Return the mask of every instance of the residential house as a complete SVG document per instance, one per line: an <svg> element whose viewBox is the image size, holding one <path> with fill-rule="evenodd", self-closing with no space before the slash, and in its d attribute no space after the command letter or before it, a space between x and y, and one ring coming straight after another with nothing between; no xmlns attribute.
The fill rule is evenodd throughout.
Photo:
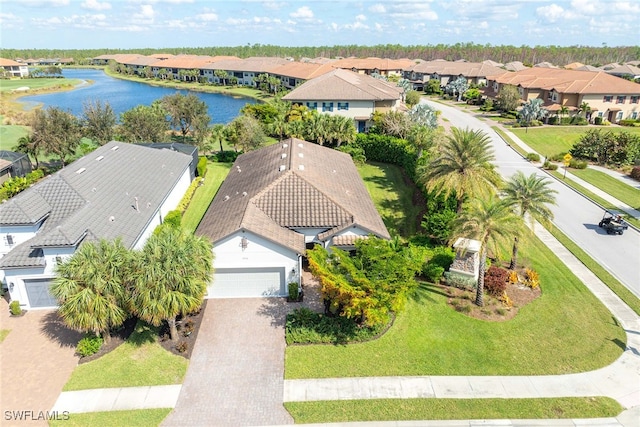
<svg viewBox="0 0 640 427"><path fill-rule="evenodd" d="M27 154L14 152L5 150L0 150L0 184L11 178L18 177L23 177L32 171L32 167L31 162Z"/></svg>
<svg viewBox="0 0 640 427"><path fill-rule="evenodd" d="M504 65L504 69L508 71L520 71L528 68L530 67L525 66L522 62L518 61L512 61L505 64Z"/></svg>
<svg viewBox="0 0 640 427"><path fill-rule="evenodd" d="M270 74L270 70L291 62L285 58L269 57L251 57L243 59L235 59L217 60L205 66L203 70L203 76L211 83L224 83L220 77L216 75L216 71L225 71L228 77L225 78L227 84L230 79L234 79L238 85L256 87L255 79L258 75L265 74Z"/></svg>
<svg viewBox="0 0 640 427"><path fill-rule="evenodd" d="M374 112L382 112L395 111L401 108L403 89L392 83L362 74L358 74L351 71L340 69L335 69L304 83L286 95L282 99L297 104L305 105L311 110L315 110L321 113L340 115L353 119L359 132L365 131L370 122L371 116Z"/></svg>
<svg viewBox="0 0 640 427"><path fill-rule="evenodd" d="M0 69L2 69L7 73L8 73L13 77L28 77L29 73L28 66L13 60L2 58L0 58Z"/></svg>
<svg viewBox="0 0 640 427"><path fill-rule="evenodd" d="M23 309L48 308L58 305L49 292L56 264L71 256L83 242L119 238L127 248L140 249L157 225L161 224L168 212L176 208L191 182L190 166L193 160L191 156L168 149L156 149L143 146L112 141L39 182L0 205L0 279L9 291L12 300L18 300Z"/></svg>
<svg viewBox="0 0 640 427"><path fill-rule="evenodd" d="M402 76L405 69L414 65L416 61L408 59L398 59L378 58L374 57L364 58L348 57L350 58L344 58L333 61L332 64L335 68L340 68L353 71L359 74L364 74L369 75L376 74L388 77L391 76Z"/></svg>
<svg viewBox="0 0 640 427"><path fill-rule="evenodd" d="M640 85L602 72L581 71L550 68L534 67L516 72L488 77L489 84L485 91L485 96L496 97L505 85L512 85L517 87L523 102L533 99L543 99L544 107L553 112L558 112L563 107L570 111L578 111L583 103L589 104L591 117L600 117L605 120L615 123L624 118L638 119L640 112Z"/></svg>
<svg viewBox="0 0 640 427"><path fill-rule="evenodd" d="M208 298L282 296L287 294L287 283L299 283L303 257L306 249L318 244L343 248L347 250L353 249L356 240L372 235L386 239L390 237L349 155L332 149L297 139L292 138L239 156L208 209L195 233L212 239L214 246L214 279L208 290Z"/></svg>
<svg viewBox="0 0 640 427"><path fill-rule="evenodd" d="M628 64L625 64L620 66L613 68L605 70L606 73L619 77L626 78L631 80L640 78L640 67Z"/></svg>
<svg viewBox="0 0 640 427"><path fill-rule="evenodd" d="M269 72L270 75L277 77L285 88L292 89L305 82L306 81L322 75L335 69L331 62L327 63L298 62L294 61L272 68Z"/></svg>
<svg viewBox="0 0 640 427"><path fill-rule="evenodd" d="M408 79L412 84L415 90L422 91L429 80L435 79L439 81L441 87L445 86L459 77L465 77L469 83L481 86L486 85L486 76L491 75L497 75L508 72L506 70L487 63L480 63L456 61L435 60L419 62L404 70L404 78Z"/></svg>

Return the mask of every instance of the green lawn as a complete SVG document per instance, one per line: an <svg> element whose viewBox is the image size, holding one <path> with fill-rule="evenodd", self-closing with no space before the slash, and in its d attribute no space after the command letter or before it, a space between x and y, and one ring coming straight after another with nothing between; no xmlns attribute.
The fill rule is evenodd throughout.
<svg viewBox="0 0 640 427"><path fill-rule="evenodd" d="M0 150L4 150L13 151L13 149L17 144L20 137L29 135L29 131L27 127L18 125L8 125L0 124ZM2 119L0 116L0 123L2 123Z"/></svg>
<svg viewBox="0 0 640 427"><path fill-rule="evenodd" d="M157 341L157 333L155 329L140 321L136 327L135 331L126 342L107 354L93 361L79 365L73 372L69 380L64 387L65 391L99 388L127 387L160 385L181 383L186 372L188 361L184 358L167 352Z"/></svg>
<svg viewBox="0 0 640 427"><path fill-rule="evenodd" d="M217 163L209 162L207 166L207 171L203 185L197 189L188 207L183 216L182 223L184 228L192 232L196 229L223 181L226 177L232 165L231 163Z"/></svg>
<svg viewBox="0 0 640 427"><path fill-rule="evenodd" d="M131 410L119 411L70 414L69 420L50 421L49 425L53 427L101 427L105 426L116 427L155 427L159 426L166 416L173 410L167 407L162 409Z"/></svg>
<svg viewBox="0 0 640 427"><path fill-rule="evenodd" d="M9 329L0 329L0 343L2 343L6 337L7 337L11 330Z"/></svg>
<svg viewBox="0 0 640 427"><path fill-rule="evenodd" d="M361 177L379 212L387 228L392 236L397 234L403 237L408 237L416 233L417 219L422 207L413 205L413 194L415 187L411 185L395 185L395 183L403 183L402 170L399 166L380 163L368 163L357 167Z"/></svg>
<svg viewBox="0 0 640 427"><path fill-rule="evenodd" d="M10 92L21 87L29 87L30 91L21 92L19 93L26 95L32 94L33 91L39 91L43 89L55 89L63 87L65 88L69 88L82 82L78 79L54 78L27 78L21 79L0 80L0 92Z"/></svg>
<svg viewBox="0 0 640 427"><path fill-rule="evenodd" d="M588 168L586 169L572 169L570 172L574 175L586 181L602 190L607 192L611 196L636 209L640 209L640 190L637 189L614 178L602 172L595 169Z"/></svg>
<svg viewBox="0 0 640 427"><path fill-rule="evenodd" d="M293 417L296 424L362 421L448 420L491 419L542 419L615 417L624 409L615 400L604 397L586 397L580 398L501 399L387 399L305 402L289 402L284 405Z"/></svg>
<svg viewBox="0 0 640 427"><path fill-rule="evenodd" d="M517 128L509 129L523 141L538 153L547 157L557 154L568 152L580 138L589 128L582 126L568 127L558 126L544 126L525 129ZM637 134L640 134L640 128L628 127L603 127L598 128L605 131L620 132L625 131Z"/></svg>

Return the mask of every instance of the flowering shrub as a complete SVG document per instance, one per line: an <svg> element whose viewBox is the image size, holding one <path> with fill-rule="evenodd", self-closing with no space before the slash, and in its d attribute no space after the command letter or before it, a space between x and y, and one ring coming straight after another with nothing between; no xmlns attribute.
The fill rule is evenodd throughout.
<svg viewBox="0 0 640 427"><path fill-rule="evenodd" d="M488 268L485 274L484 281L484 286L487 292L488 293L495 296L499 296L503 294L506 290L507 282L509 274L507 270L496 266L492 266Z"/></svg>
<svg viewBox="0 0 640 427"><path fill-rule="evenodd" d="M527 268L525 271L525 277L524 284L529 287L533 289L537 288L539 285L539 274L533 270Z"/></svg>

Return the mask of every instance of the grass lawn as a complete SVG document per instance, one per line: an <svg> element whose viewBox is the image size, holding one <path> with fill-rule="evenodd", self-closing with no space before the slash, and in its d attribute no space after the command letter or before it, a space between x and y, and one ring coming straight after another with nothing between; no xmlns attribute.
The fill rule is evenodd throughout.
<svg viewBox="0 0 640 427"><path fill-rule="evenodd" d="M231 163L217 163L209 162L207 166L207 171L203 185L197 189L190 203L183 216L182 223L184 228L192 232L196 229L223 181L226 177L232 165Z"/></svg>
<svg viewBox="0 0 640 427"><path fill-rule="evenodd" d="M587 397L583 398L498 399L386 399L306 402L286 402L285 407L293 417L296 424L340 422L361 421L448 420L493 419L540 419L613 417L619 414L623 409L615 400L604 397Z"/></svg>
<svg viewBox="0 0 640 427"><path fill-rule="evenodd" d="M161 409L132 410L103 412L70 414L69 420L50 421L49 425L53 427L100 427L104 426L117 427L155 427L159 426L166 416L171 412L172 408L165 408Z"/></svg>
<svg viewBox="0 0 640 427"><path fill-rule="evenodd" d="M157 341L157 333L155 329L142 322L138 322L136 329L126 342L107 354L93 361L79 365L73 372L70 379L62 389L66 391L101 388L127 387L160 385L181 383L186 372L188 361L182 357L170 353L163 349Z"/></svg>
<svg viewBox="0 0 640 427"><path fill-rule="evenodd" d="M593 129L583 126L544 126L540 127L534 127L527 130L520 128L509 129L534 150L540 154L548 157L556 154L568 152L573 146L588 129ZM603 127L598 128L604 131L620 132L625 131L640 135L640 128L628 127Z"/></svg>
<svg viewBox="0 0 640 427"><path fill-rule="evenodd" d="M9 329L1 329L0 332L0 343L2 343L6 337L7 337L11 330Z"/></svg>
<svg viewBox="0 0 640 427"><path fill-rule="evenodd" d="M413 205L413 197L414 185L396 185L404 182L401 168L394 165L378 163L368 163L357 167L366 187L374 202L387 228L392 236L397 234L403 237L408 237L416 233L416 219L422 207Z"/></svg>
<svg viewBox="0 0 640 427"><path fill-rule="evenodd" d="M496 126L492 126L492 129L509 145L521 155L524 157L529 153L525 150L519 145L512 140L503 130Z"/></svg>
<svg viewBox="0 0 640 427"><path fill-rule="evenodd" d="M640 209L640 190L637 189L614 178L596 169L586 168L588 169L572 169L571 173L576 176L606 192L612 196L635 209Z"/></svg>
<svg viewBox="0 0 640 427"><path fill-rule="evenodd" d="M2 124L0 127L0 150L13 151L13 148L17 145L19 138L29 135L29 130L27 127L19 125L6 125ZM2 118L0 118L0 123L2 123Z"/></svg>
<svg viewBox="0 0 640 427"><path fill-rule="evenodd" d="M34 91L44 89L51 89L63 87L72 87L82 82L78 79L54 78L26 78L24 79L20 79L0 80L0 92L10 92L21 87L29 87L30 91L21 92L21 95L30 95Z"/></svg>

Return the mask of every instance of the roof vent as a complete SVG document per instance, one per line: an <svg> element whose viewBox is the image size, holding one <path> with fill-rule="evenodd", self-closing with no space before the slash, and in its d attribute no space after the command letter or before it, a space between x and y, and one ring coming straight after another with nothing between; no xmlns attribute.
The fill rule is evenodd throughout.
<svg viewBox="0 0 640 427"><path fill-rule="evenodd" d="M288 156L287 155L286 153L282 153L281 156L282 159L284 159Z"/></svg>
<svg viewBox="0 0 640 427"><path fill-rule="evenodd" d="M86 168L83 167L79 169L75 172L78 174L80 174L86 171Z"/></svg>
<svg viewBox="0 0 640 427"><path fill-rule="evenodd" d="M104 159L104 156L100 155L102 156L98 156L96 159L96 161L100 161Z"/></svg>
<svg viewBox="0 0 640 427"><path fill-rule="evenodd" d="M242 193L242 196L245 197L247 196L247 192L246 191Z"/></svg>
<svg viewBox="0 0 640 427"><path fill-rule="evenodd" d="M304 154L302 153L298 153L298 156L301 158L305 157L304 156Z"/></svg>
<svg viewBox="0 0 640 427"><path fill-rule="evenodd" d="M279 170L281 172L286 170L286 165L280 165Z"/></svg>
<svg viewBox="0 0 640 427"><path fill-rule="evenodd" d="M117 146L112 147L111 150L112 151L117 151L119 148L119 146L115 145Z"/></svg>
<svg viewBox="0 0 640 427"><path fill-rule="evenodd" d="M94 192L98 191L97 190L96 186L95 188L94 186L91 191Z"/></svg>
<svg viewBox="0 0 640 427"><path fill-rule="evenodd" d="M305 167L303 166L305 165L300 164L298 167L299 170L302 171L303 171Z"/></svg>
<svg viewBox="0 0 640 427"><path fill-rule="evenodd" d="M239 174L241 171L241 170L238 166L237 171Z"/></svg>
<svg viewBox="0 0 640 427"><path fill-rule="evenodd" d="M283 148L288 148L288 144L284 143L286 144L283 144Z"/></svg>
<svg viewBox="0 0 640 427"><path fill-rule="evenodd" d="M109 218L109 222L113 222L115 221L115 217L114 216L110 216Z"/></svg>
<svg viewBox="0 0 640 427"><path fill-rule="evenodd" d="M230 196L229 195L225 195L224 200L225 201L229 200Z"/></svg>
<svg viewBox="0 0 640 427"><path fill-rule="evenodd" d="M303 144L301 143L299 143L298 146L299 148L303 148Z"/></svg>

